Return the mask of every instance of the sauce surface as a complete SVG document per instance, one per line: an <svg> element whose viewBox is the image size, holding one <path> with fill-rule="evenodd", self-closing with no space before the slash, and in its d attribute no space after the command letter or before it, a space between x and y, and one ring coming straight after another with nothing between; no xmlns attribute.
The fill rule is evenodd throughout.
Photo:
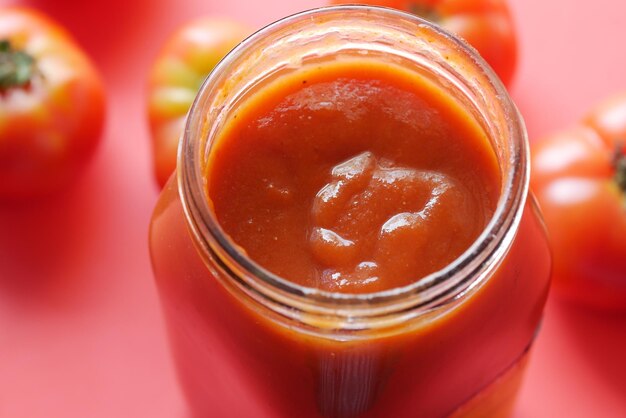
<svg viewBox="0 0 626 418"><path fill-rule="evenodd" d="M341 61L306 67L269 84L245 100L225 123L212 148L207 173L207 193L218 221L225 232L253 260L266 269L286 279L304 286L347 293L374 292L407 285L446 266L470 246L491 219L499 195L500 181L497 161L485 133L465 109L423 76L395 65L362 59Z"/></svg>

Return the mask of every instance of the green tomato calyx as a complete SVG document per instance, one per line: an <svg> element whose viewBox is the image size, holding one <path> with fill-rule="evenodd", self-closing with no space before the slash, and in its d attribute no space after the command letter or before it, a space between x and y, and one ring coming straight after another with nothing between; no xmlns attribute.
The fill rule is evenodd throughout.
<svg viewBox="0 0 626 418"><path fill-rule="evenodd" d="M23 51L14 50L9 40L0 40L0 91L4 91L16 87L23 87L28 85L35 70L35 61L33 57Z"/></svg>
<svg viewBox="0 0 626 418"><path fill-rule="evenodd" d="M615 174L614 178L616 183L622 192L626 194L626 153L623 143L618 143L616 147L613 159L613 165L615 170Z"/></svg>
<svg viewBox="0 0 626 418"><path fill-rule="evenodd" d="M441 19L441 17L432 7L419 3L411 3L409 7L410 12L424 19L434 23L438 23Z"/></svg>

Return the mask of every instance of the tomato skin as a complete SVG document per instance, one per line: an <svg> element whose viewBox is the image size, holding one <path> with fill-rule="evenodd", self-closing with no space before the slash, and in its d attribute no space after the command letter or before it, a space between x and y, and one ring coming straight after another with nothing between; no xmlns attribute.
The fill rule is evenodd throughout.
<svg viewBox="0 0 626 418"><path fill-rule="evenodd" d="M330 0L331 4L352 4L356 3L389 7L414 13L435 23L465 39L468 43L474 47L493 69L505 85L511 85L517 63L517 39L513 21L509 8L505 0L357 0Z"/></svg>
<svg viewBox="0 0 626 418"><path fill-rule="evenodd" d="M187 23L172 34L164 45L151 68L148 89L148 115L153 143L155 177L160 187L164 185L176 167L176 162L178 143L184 127L186 115L204 79L227 53L252 32L249 28L239 23L221 18L212 18L204 17Z"/></svg>
<svg viewBox="0 0 626 418"><path fill-rule="evenodd" d="M550 136L534 144L531 150L532 173L531 184L541 205L553 250L553 281L555 290L569 299L598 308L613 310L626 310L626 192L621 189L616 179L616 155L621 154L623 159L626 152L626 144L623 140L626 133L626 94L609 99L596 107L576 127Z"/></svg>
<svg viewBox="0 0 626 418"><path fill-rule="evenodd" d="M72 182L87 163L99 142L105 118L105 93L101 78L86 55L64 29L44 15L31 9L13 7L0 9L0 40L8 40L14 48L22 51L34 58L36 72L28 85L11 87L0 91L0 199L23 199L52 193Z"/></svg>

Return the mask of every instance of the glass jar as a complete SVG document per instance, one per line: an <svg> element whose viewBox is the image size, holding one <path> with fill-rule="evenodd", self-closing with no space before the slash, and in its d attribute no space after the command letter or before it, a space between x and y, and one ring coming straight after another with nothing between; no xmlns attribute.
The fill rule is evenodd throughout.
<svg viewBox="0 0 626 418"><path fill-rule="evenodd" d="M208 77L191 108L180 148L177 173L165 186L153 215L150 236L151 257L180 380L195 417L309 418L504 417L509 413L543 309L549 285L550 257L541 221L528 190L529 170L527 135L520 116L500 81L471 47L427 21L399 11L362 6L322 8L288 17L259 31L234 49ZM213 141L236 106L266 83L311 63L322 63L351 55L398 64L423 74L460 102L484 130L497 157L501 176L501 193L493 218L473 245L450 265L408 286L369 294L340 294L299 286L260 268L232 243L218 225L206 195L205 172Z"/></svg>

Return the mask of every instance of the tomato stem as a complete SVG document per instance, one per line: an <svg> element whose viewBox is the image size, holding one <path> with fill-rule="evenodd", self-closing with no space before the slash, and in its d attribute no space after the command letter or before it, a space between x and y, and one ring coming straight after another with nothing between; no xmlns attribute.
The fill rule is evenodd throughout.
<svg viewBox="0 0 626 418"><path fill-rule="evenodd" d="M441 17L433 8L423 4L411 3L409 8L410 12L422 18L431 22L437 23L440 21Z"/></svg>
<svg viewBox="0 0 626 418"><path fill-rule="evenodd" d="M615 180L622 193L626 193L626 153L624 147L622 143L618 143L616 147L614 158L613 162L615 170Z"/></svg>
<svg viewBox="0 0 626 418"><path fill-rule="evenodd" d="M22 87L29 84L34 71L34 58L25 52L14 50L9 40L0 40L0 92L15 87Z"/></svg>

